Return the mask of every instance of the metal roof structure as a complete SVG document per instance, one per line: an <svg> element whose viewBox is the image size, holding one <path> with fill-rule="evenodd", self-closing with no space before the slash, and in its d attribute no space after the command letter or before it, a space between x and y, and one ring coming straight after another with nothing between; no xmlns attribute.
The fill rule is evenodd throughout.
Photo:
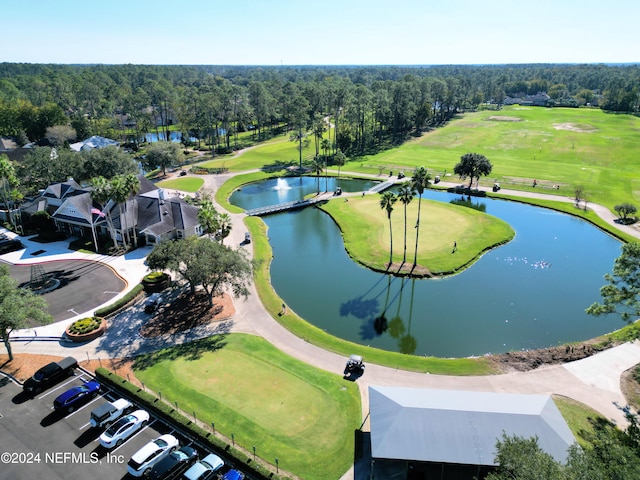
<svg viewBox="0 0 640 480"><path fill-rule="evenodd" d="M568 449L576 440L550 396L395 387L369 386L369 395L372 457L377 458L471 465L495 466L496 443L502 436L503 432L510 436L516 435L524 438L537 437L539 446L558 461L566 462Z"/></svg>

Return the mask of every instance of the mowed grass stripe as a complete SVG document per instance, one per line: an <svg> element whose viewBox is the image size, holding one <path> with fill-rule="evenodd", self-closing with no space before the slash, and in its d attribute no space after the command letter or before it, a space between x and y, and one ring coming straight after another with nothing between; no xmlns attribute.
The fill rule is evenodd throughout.
<svg viewBox="0 0 640 480"><path fill-rule="evenodd" d="M355 384L344 381L341 376L316 369L285 355L260 337L243 334L232 334L224 337L224 342L220 342L220 337L200 341L196 346L198 354L175 354L170 351L193 351L180 346L143 356L136 364L149 367L136 369L136 376L153 390L162 392L163 397L178 402L180 408L187 412L195 412L198 419L207 423L215 422L216 429L229 437L234 434L236 442L248 449L255 445L260 456L271 462L278 457L282 467L304 478L332 479L339 478L349 467L352 462L354 443L354 432L361 420L359 392ZM207 341L213 346L209 351Z"/></svg>

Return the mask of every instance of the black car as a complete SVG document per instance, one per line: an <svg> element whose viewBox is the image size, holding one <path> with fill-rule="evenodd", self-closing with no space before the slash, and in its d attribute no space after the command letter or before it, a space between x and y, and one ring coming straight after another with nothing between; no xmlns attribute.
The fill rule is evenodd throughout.
<svg viewBox="0 0 640 480"><path fill-rule="evenodd" d="M154 466L147 478L155 480L176 478L189 468L198 458L198 454L196 450L187 446L183 446L172 452Z"/></svg>
<svg viewBox="0 0 640 480"><path fill-rule="evenodd" d="M23 249L25 248L21 241L17 239L0 239L0 254L3 254Z"/></svg>
<svg viewBox="0 0 640 480"><path fill-rule="evenodd" d="M67 377L74 374L74 369L78 367L77 359L71 357L67 357L57 362L52 362L36 371L34 375L23 383L23 391L29 393L38 393Z"/></svg>

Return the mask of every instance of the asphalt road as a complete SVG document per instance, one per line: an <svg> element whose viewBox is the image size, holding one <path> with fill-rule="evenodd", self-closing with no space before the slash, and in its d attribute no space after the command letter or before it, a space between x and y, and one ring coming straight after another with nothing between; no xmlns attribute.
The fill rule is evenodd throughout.
<svg viewBox="0 0 640 480"><path fill-rule="evenodd" d="M60 281L60 286L54 290L42 295L49 305L47 310L54 318L54 322L69 319L77 315L91 310L111 300L125 288L126 282L109 267L101 263L82 260L61 260L41 263L45 273L51 275ZM31 265L9 265L10 275L22 285L30 281L31 275Z"/></svg>

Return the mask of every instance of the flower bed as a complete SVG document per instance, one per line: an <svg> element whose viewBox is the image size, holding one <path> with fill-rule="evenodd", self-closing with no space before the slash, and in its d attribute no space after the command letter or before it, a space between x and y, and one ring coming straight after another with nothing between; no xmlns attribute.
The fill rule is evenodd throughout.
<svg viewBox="0 0 640 480"><path fill-rule="evenodd" d="M74 322L67 327L65 331L66 336L72 341L78 343L87 342L95 339L104 334L107 327L107 323L105 319L101 317L87 317Z"/></svg>

